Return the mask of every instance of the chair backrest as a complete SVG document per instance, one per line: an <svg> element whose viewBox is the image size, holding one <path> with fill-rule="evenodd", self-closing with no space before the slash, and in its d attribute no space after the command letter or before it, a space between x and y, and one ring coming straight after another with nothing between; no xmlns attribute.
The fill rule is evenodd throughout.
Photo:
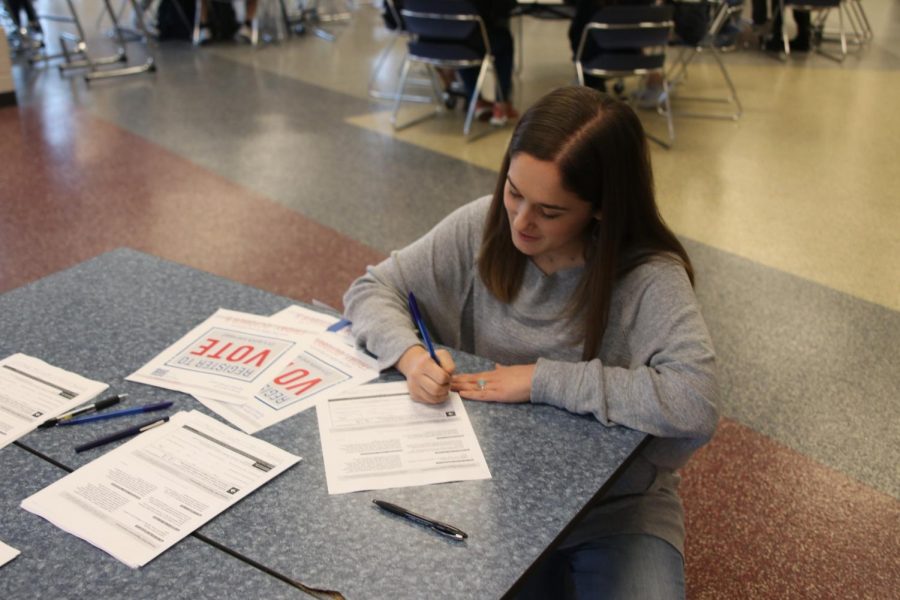
<svg viewBox="0 0 900 600"><path fill-rule="evenodd" d="M483 27L481 20L474 5L467 0L404 0L401 12L408 32L430 40L462 41Z"/></svg>
<svg viewBox="0 0 900 600"><path fill-rule="evenodd" d="M615 5L602 8L595 13L584 31L590 35L594 43L601 49L639 49L657 47L664 48L667 44L669 35L673 25L674 8L670 5L654 6Z"/></svg>

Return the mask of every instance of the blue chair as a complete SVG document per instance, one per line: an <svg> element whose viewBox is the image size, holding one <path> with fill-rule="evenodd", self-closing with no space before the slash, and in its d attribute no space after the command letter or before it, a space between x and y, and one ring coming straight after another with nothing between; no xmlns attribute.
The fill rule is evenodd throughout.
<svg viewBox="0 0 900 600"><path fill-rule="evenodd" d="M725 104L729 105L734 109L728 114L723 111L703 112L694 112L678 111L678 114L693 117L738 120L742 114L742 107L734 84L726 68L720 51L716 46L716 38L735 14L739 14L743 7L741 4L733 4L725 0L675 0L675 3L693 4L703 6L710 11L710 21L706 35L695 44L686 45L677 55L666 77L673 91L687 78L687 70L692 61L700 54L707 52L714 58L728 91L728 95L724 97L690 97L679 95L680 99Z"/></svg>
<svg viewBox="0 0 900 600"><path fill-rule="evenodd" d="M408 42L408 50L402 68L391 119L392 126L398 130L432 117L444 110L441 87L437 79L435 68L456 69L480 67L476 85L468 102L468 109L463 129L464 135L469 135L477 103L488 68L493 69L493 58L485 24L472 4L466 0L406 0L400 12L407 31L411 36ZM432 83L432 90L436 107L435 111L401 125L397 124L397 118L412 63L426 64ZM481 40L483 50L476 49L469 42L473 37ZM503 101L497 90L497 99Z"/></svg>
<svg viewBox="0 0 900 600"><path fill-rule="evenodd" d="M596 12L583 31L575 56L575 66L579 84L585 85L585 73L597 77L620 79L637 76L644 76L654 72L661 73L663 82L663 92L657 111L666 118L669 144L647 133L648 138L669 149L675 138L669 89L665 74L666 47L673 25L674 8L670 5L655 6L614 5L602 8ZM590 38L596 51L592 57L584 55Z"/></svg>

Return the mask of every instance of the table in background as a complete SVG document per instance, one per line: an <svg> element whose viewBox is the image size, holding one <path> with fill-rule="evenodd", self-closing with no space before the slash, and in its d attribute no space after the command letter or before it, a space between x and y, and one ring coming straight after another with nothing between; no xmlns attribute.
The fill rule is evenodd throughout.
<svg viewBox="0 0 900 600"><path fill-rule="evenodd" d="M189 538L138 571L131 572L135 581L164 576L174 558L185 551L184 546L208 541L282 576L314 588L339 591L349 598L490 598L502 596L553 543L646 440L645 434L621 428L606 428L594 420L544 405L465 403L492 474L493 479L328 496L316 417L312 409L259 432L256 436L304 458L301 462L200 529L198 537ZM296 302L132 250L120 249L0 296L0 357L21 352L110 385L110 391L130 393L130 402L175 401L175 409L210 411L185 394L124 381L126 377L220 307L267 315ZM112 447L75 455L74 444L121 428L119 423L102 421L88 433L79 427L34 431L0 453L31 451L68 468L78 468ZM385 515L370 502L376 496L458 526L471 536L465 543L452 542L418 526ZM197 579L215 581L239 571L198 554L183 566ZM61 561L72 561L72 573L79 573L92 561L107 563L114 559L59 531L90 556L57 557ZM20 509L8 517L29 524L38 538L54 527ZM489 368L490 362L460 353L454 355L460 372ZM70 583L63 577L37 580L35 590L57 591ZM29 483L17 501L50 483L52 478ZM239 587L221 597L246 597ZM157 597L150 585L137 596ZM11 487L5 468L0 486ZM0 573L0 594L7 574L5 566ZM286 586L273 578L272 586Z"/></svg>

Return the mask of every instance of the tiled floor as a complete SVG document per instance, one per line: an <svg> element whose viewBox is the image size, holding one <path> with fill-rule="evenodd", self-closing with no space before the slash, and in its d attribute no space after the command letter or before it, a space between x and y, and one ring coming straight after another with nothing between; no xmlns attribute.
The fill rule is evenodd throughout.
<svg viewBox="0 0 900 600"><path fill-rule="evenodd" d="M896 191L900 85L900 4L893 0L862 0L875 31L874 41L839 65L815 55L782 62L751 49L725 56L746 111L738 122L677 118L675 148L652 150L662 214L685 241L698 269L697 292L719 353L724 390L723 421L716 439L687 466L683 490L688 520L687 573L691 598L897 597L900 577L900 377L894 364L900 337L900 194ZM491 190L508 128L467 143L460 135L462 117L457 111L395 134L387 119L388 104L368 98L367 81L378 52L390 41L373 6L361 5L349 25L335 25L336 43L308 35L258 49L228 44L199 48L172 41L157 48L158 73L86 85L77 74L63 76L53 67L16 67L20 107L0 110L0 291L8 290L117 246L129 246L301 300L339 304L342 290L367 265L420 235L451 209ZM516 102L524 108L548 89L572 81L564 22L525 17L521 41L524 52ZM94 54L107 52L109 42L96 27L97 0L78 2ZM706 61L694 66L683 92L716 93L720 84ZM395 51L376 84L390 88L400 53ZM37 0L42 13L60 11L59 0ZM662 125L652 114L644 114L648 129Z"/></svg>

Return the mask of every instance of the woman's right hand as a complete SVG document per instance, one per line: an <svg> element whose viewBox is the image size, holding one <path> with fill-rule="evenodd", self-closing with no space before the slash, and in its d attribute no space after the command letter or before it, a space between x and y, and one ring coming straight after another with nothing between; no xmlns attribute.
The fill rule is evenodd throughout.
<svg viewBox="0 0 900 600"><path fill-rule="evenodd" d="M424 403L433 404L441 403L447 400L450 389L451 376L455 370L455 364L449 352L442 349L435 351L441 364L437 364L423 346L418 345L411 347L405 351L396 364L397 369L406 376L410 394L413 400Z"/></svg>

